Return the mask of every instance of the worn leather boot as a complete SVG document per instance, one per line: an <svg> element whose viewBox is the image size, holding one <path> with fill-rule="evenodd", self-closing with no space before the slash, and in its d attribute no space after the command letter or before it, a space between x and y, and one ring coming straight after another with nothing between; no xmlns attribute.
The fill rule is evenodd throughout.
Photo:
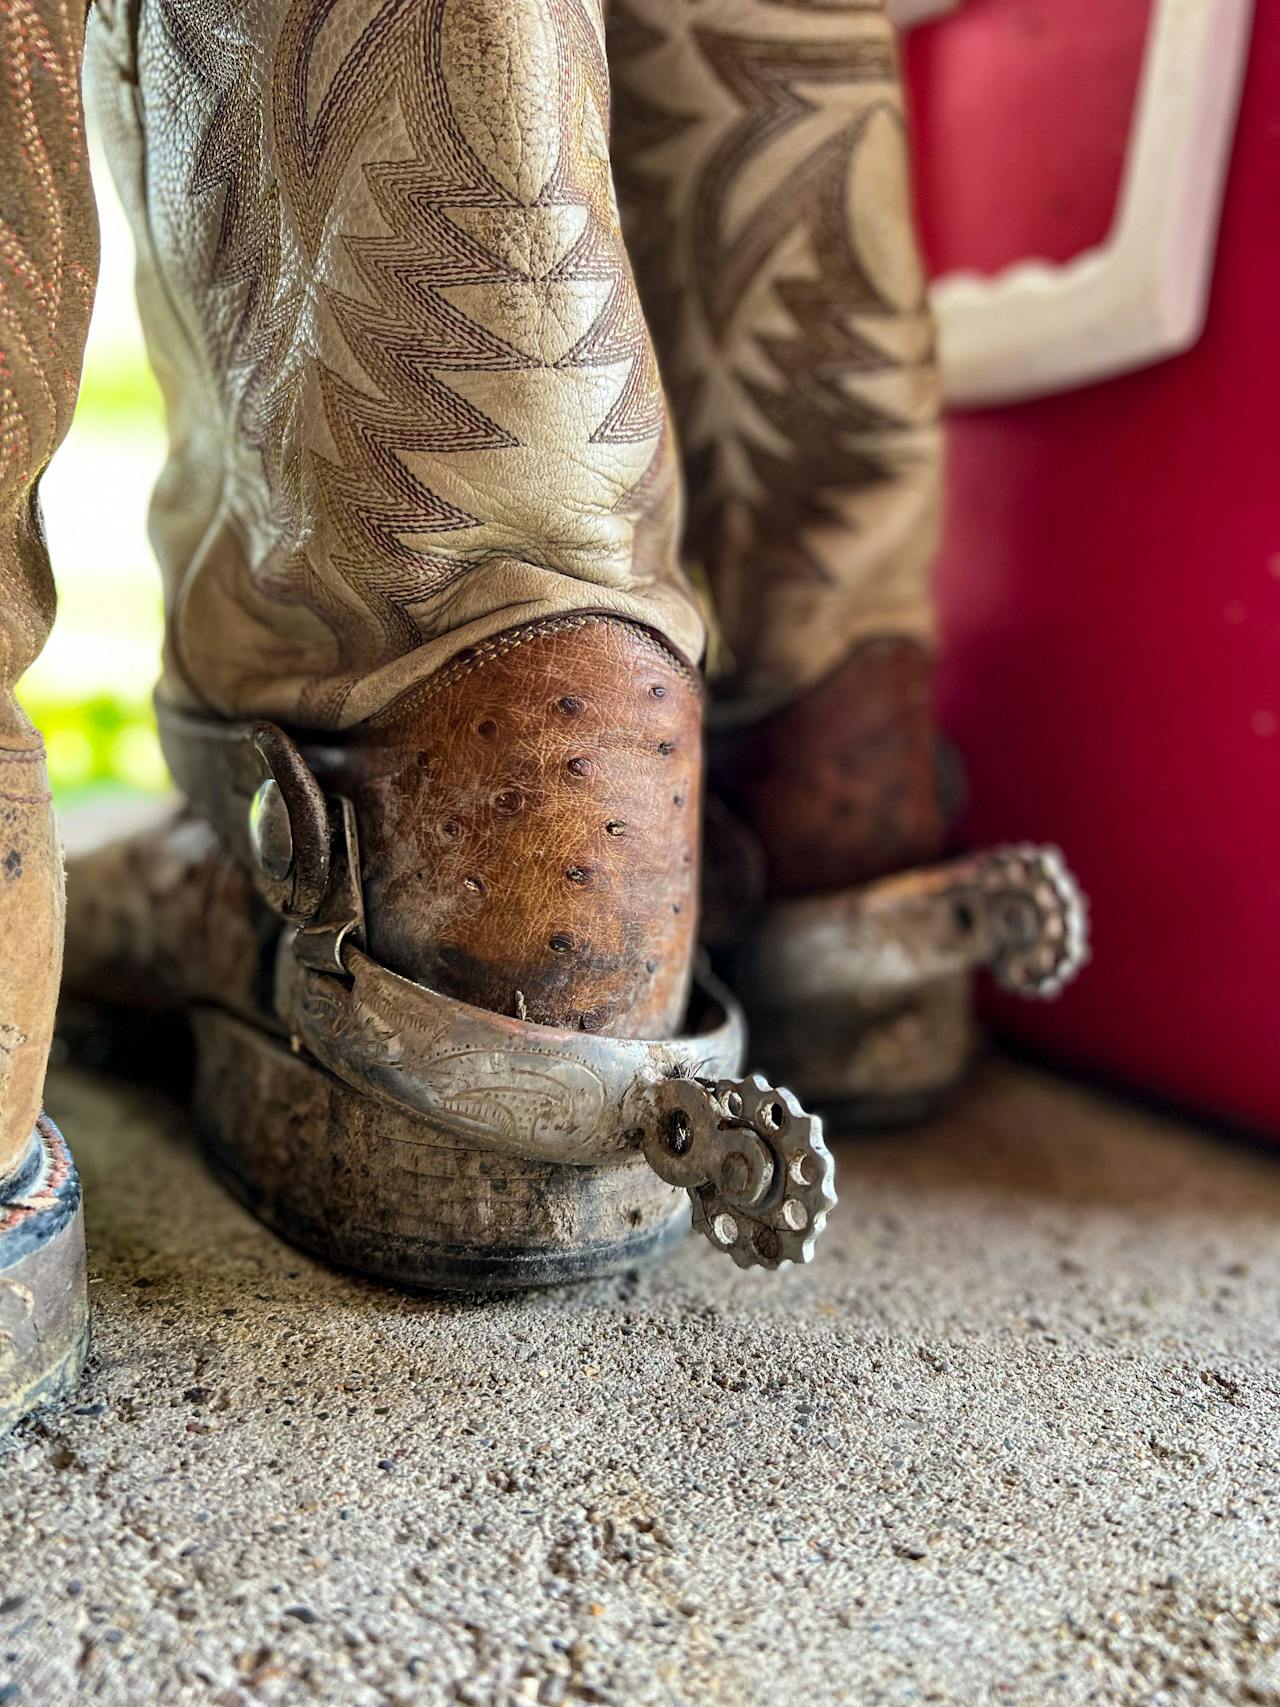
<svg viewBox="0 0 1280 1707"><path fill-rule="evenodd" d="M692 980L699 863L703 622L677 562L678 472L655 360L618 225L608 154L608 78L596 0L396 0L352 10L324 0L139 0L102 12L93 65L117 173L137 233L143 317L170 414L172 454L155 494L152 531L165 576L168 627L158 706L165 753L193 812L141 840L100 850L72 870L68 986L74 994L190 1011L199 1051L196 1100L214 1161L255 1211L297 1241L353 1268L415 1284L503 1288L608 1271L653 1253L694 1220L740 1263L807 1258L831 1197L822 1132L785 1093L739 1073L742 1027L732 1000Z"/></svg>
<svg viewBox="0 0 1280 1707"><path fill-rule="evenodd" d="M62 858L53 816L42 740L13 697L15 685L47 639L55 600L38 499L39 478L69 426L77 391L97 265L97 227L88 176L80 92L84 10L55 0L30 0L0 15L0 529L0 1433L36 1404L64 1394L76 1380L87 1350L88 1318L79 1180L66 1143L41 1108L58 985L63 929Z"/></svg>
<svg viewBox="0 0 1280 1707"><path fill-rule="evenodd" d="M939 534L941 471L933 328L911 219L900 79L893 33L878 3L809 7L771 0L613 0L609 41L615 89L615 158L626 231L682 443L688 490L687 559L711 585L720 627L708 927L736 956L735 980L750 1009L759 1057L805 1095L851 1119L877 1123L922 1112L961 1074L972 1047L969 968L982 961L1024 994L1052 995L1076 970L1084 949L1080 895L1055 850L1020 847L940 866L949 816L929 692L934 627L927 581Z"/></svg>

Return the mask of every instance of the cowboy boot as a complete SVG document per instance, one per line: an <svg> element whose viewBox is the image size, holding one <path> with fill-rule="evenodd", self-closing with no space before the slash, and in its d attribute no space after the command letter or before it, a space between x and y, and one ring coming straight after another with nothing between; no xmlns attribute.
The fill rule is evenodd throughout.
<svg viewBox="0 0 1280 1707"><path fill-rule="evenodd" d="M719 893L708 924L736 944L736 972L765 1065L844 1118L878 1123L921 1112L962 1073L973 1045L969 968L982 961L1024 994L1051 995L1074 973L1084 950L1080 896L1055 850L1022 847L939 866L947 831L941 752L929 706L933 621L928 580L940 530L941 461L933 329L910 211L900 77L893 33L876 1L816 8L766 0L613 0L608 41L615 88L615 159L629 244L682 443L688 491L687 559L712 588L720 633L709 880Z"/></svg>
<svg viewBox="0 0 1280 1707"><path fill-rule="evenodd" d="M197 1045L196 1103L214 1162L255 1211L296 1241L350 1267L413 1284L496 1289L595 1274L638 1262L695 1221L740 1263L807 1257L828 1204L830 1167L817 1125L763 1081L739 1083L742 1025L731 1000L692 977L699 859L703 621L677 565L678 475L657 368L617 221L608 155L608 79L595 0L391 0L356 13L325 0L142 0L103 14L93 64L117 173L138 239L143 320L169 409L172 449L151 512L168 610L158 718L167 759L193 811L138 842L100 849L71 871L71 991L190 1011Z"/></svg>
<svg viewBox="0 0 1280 1707"><path fill-rule="evenodd" d="M5 185L0 205L0 1433L39 1402L62 1395L75 1382L88 1346L88 1315L79 1181L66 1143L41 1108L57 992L63 933L62 860L54 821L42 740L14 698L15 684L48 638L55 600L38 498L39 479L67 429L76 398L97 262L97 231L85 152L80 83L84 14L74 1L28 0L0 15L0 177Z"/></svg>

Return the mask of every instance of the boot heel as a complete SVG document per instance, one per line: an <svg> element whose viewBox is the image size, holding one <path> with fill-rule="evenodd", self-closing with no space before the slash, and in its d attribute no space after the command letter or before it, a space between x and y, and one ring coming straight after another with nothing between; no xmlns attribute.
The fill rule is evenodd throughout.
<svg viewBox="0 0 1280 1707"><path fill-rule="evenodd" d="M406 1287L481 1293L502 1292L600 1277L646 1263L684 1237L690 1224L687 1195L660 1180L641 1157L609 1166L550 1164L476 1148L434 1128L428 1121L351 1090L319 1065L292 1053L286 1044L218 1010L202 1007L191 1014L197 1047L196 1106L210 1163L252 1212L295 1244L330 1263Z"/></svg>
<svg viewBox="0 0 1280 1707"><path fill-rule="evenodd" d="M971 1068L979 1040L968 976L956 975L890 995L856 992L810 1006L753 1008L751 1018L758 1054L772 1075L782 1081L802 1085L807 1104L820 1109L837 1132L880 1130L917 1123L940 1111L960 1088Z"/></svg>

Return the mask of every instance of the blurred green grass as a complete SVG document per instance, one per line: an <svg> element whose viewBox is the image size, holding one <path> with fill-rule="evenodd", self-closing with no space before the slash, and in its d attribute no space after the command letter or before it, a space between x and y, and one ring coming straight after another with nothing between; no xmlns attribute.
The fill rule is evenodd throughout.
<svg viewBox="0 0 1280 1707"><path fill-rule="evenodd" d="M156 381L142 348L115 346L89 350L75 416L75 427L83 432L108 431L121 423L159 426L162 420L162 401Z"/></svg>
<svg viewBox="0 0 1280 1707"><path fill-rule="evenodd" d="M42 482L42 502L60 605L47 648L19 685L19 699L46 738L54 795L61 806L103 789L161 790L168 782L158 743L151 697L158 668L162 620L159 576L145 533L146 504L163 452L162 402L144 353L126 280L101 296L90 338L80 396L70 433Z"/></svg>

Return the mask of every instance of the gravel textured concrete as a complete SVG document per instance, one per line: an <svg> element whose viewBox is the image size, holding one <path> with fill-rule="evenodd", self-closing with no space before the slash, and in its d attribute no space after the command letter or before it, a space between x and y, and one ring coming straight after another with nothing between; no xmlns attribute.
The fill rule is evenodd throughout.
<svg viewBox="0 0 1280 1707"><path fill-rule="evenodd" d="M991 1074L957 1113L917 1134L840 1147L841 1206L810 1270L748 1276L694 1242L658 1273L488 1305L409 1298L326 1271L263 1232L203 1171L180 1112L152 1095L64 1068L52 1080L49 1105L72 1139L86 1180L97 1350L76 1405L24 1423L0 1459L0 1703L216 1704L557 1703L1280 1703L1280 1162L1010 1068Z"/></svg>

